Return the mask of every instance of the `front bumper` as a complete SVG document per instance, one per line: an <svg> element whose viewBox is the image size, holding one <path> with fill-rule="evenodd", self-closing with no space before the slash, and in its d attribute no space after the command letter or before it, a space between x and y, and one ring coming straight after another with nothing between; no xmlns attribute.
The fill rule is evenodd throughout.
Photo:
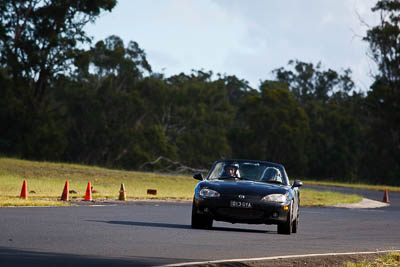
<svg viewBox="0 0 400 267"><path fill-rule="evenodd" d="M246 202L251 203L251 208L231 207L231 200L237 200L230 198L224 198L204 199L195 196L194 203L195 212L213 218L214 220L235 223L260 224L279 224L287 221L289 210L290 212L291 207L280 203L276 203L266 202L255 199L246 199Z"/></svg>

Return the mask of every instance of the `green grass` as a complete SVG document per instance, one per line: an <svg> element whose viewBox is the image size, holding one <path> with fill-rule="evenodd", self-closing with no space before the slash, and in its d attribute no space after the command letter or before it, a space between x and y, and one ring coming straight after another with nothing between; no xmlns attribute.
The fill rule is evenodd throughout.
<svg viewBox="0 0 400 267"><path fill-rule="evenodd" d="M394 253L389 253L386 255L377 259L377 260L372 262L352 263L347 263L341 266L344 267L372 267L391 266L400 266L400 253L396 252L392 252Z"/></svg>
<svg viewBox="0 0 400 267"><path fill-rule="evenodd" d="M354 194L343 194L335 192L329 191L319 191L308 189L301 189L300 194L301 192L301 206L326 206L339 204L343 204L356 203L361 201L362 197L358 195Z"/></svg>
<svg viewBox="0 0 400 267"><path fill-rule="evenodd" d="M125 185L126 193L128 200L139 199L167 199L192 200L194 188L198 181L188 176L169 175L152 173L116 170L73 164L27 161L7 158L0 158L0 206L25 206L46 205L70 205L61 201L57 201L61 196L66 179L69 181L69 190L76 190L79 194L70 194L70 200L83 200L89 180L97 193L93 194L93 200L108 199L118 199L121 182ZM348 195L331 192L322 192L306 189L301 189L301 206L319 206L359 202L362 198L356 195ZM28 192L32 190L36 193L28 193L28 200L21 200L19 197L24 179L27 180ZM157 195L147 195L147 189L157 189Z"/></svg>
<svg viewBox="0 0 400 267"><path fill-rule="evenodd" d="M45 199L54 201L60 198L66 181L69 180L69 189L77 191L79 194L70 194L70 199L82 200L85 194L88 182L90 181L93 187L98 193L93 193L93 199L117 199L119 195L119 191L122 183L124 183L125 188L128 199L191 199L196 182L193 178L185 176L175 176L150 173L113 170L95 167L90 167L82 165L60 163L38 162L4 158L0 158L0 206L15 204L20 205L26 204L31 206L33 200ZM23 179L27 179L27 184L28 192L34 190L34 194L30 193L26 202L18 199L22 186ZM147 195L147 189L157 189L157 196Z"/></svg>
<svg viewBox="0 0 400 267"><path fill-rule="evenodd" d="M393 186L377 185L372 185L357 183L342 183L327 181L322 181L308 180L304 179L306 180L302 180L305 185L315 185L326 186L343 187L357 189L373 190L378 191L383 191L384 189L388 189L389 191L396 192L400 192L400 187Z"/></svg>
<svg viewBox="0 0 400 267"><path fill-rule="evenodd" d="M20 199L19 197L8 197L0 196L0 207L3 206L3 207L12 206L69 206L72 204L68 202L58 201L57 201L53 199L39 199L35 197L31 198L27 200Z"/></svg>

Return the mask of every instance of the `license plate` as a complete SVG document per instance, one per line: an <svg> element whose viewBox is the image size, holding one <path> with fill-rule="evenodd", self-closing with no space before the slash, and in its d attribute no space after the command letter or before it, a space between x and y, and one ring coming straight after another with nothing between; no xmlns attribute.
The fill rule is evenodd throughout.
<svg viewBox="0 0 400 267"><path fill-rule="evenodd" d="M230 207L239 208L252 208L251 203L247 202L235 201L230 201Z"/></svg>

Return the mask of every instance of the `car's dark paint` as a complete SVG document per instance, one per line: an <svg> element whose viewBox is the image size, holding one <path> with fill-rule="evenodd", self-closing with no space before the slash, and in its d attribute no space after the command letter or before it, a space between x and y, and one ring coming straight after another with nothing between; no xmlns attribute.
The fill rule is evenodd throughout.
<svg viewBox="0 0 400 267"><path fill-rule="evenodd" d="M298 187L302 186L301 180L295 180L292 186L290 184L286 172L283 166L279 164L261 161L250 161L256 163L257 162L278 168L282 172L283 185L266 183L258 181L251 181L238 179L214 180L209 179L211 172L218 162L226 161L239 162L250 162L247 160L242 160L234 159L232 160L220 160L215 162L211 168L209 174L205 178L199 173L193 176L196 180L204 179L196 185L193 202L192 219L192 228L211 228L213 220L235 223L262 224L277 224L279 233L289 234L292 232L297 232L297 228L299 211L299 195ZM260 200L265 196L272 194L288 194L286 202L282 203L267 202ZM205 198L199 195L200 190L207 188L219 192L221 196L214 198ZM251 208L233 208L229 206L231 201L250 203Z"/></svg>

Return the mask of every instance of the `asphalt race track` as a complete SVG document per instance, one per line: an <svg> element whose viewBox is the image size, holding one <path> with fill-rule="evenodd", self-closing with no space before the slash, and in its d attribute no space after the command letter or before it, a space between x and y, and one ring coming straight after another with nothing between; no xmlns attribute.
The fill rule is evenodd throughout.
<svg viewBox="0 0 400 267"><path fill-rule="evenodd" d="M301 208L299 233L288 236L276 234L276 226L214 223L214 230L194 230L190 228L191 203L142 202L118 205L63 207L17 208L0 208L0 266L149 266L196 261L260 257L318 253L366 251L400 249L400 193L388 193L392 205L386 208L357 210L338 208ZM358 191L374 199L380 199L384 195L380 192Z"/></svg>

